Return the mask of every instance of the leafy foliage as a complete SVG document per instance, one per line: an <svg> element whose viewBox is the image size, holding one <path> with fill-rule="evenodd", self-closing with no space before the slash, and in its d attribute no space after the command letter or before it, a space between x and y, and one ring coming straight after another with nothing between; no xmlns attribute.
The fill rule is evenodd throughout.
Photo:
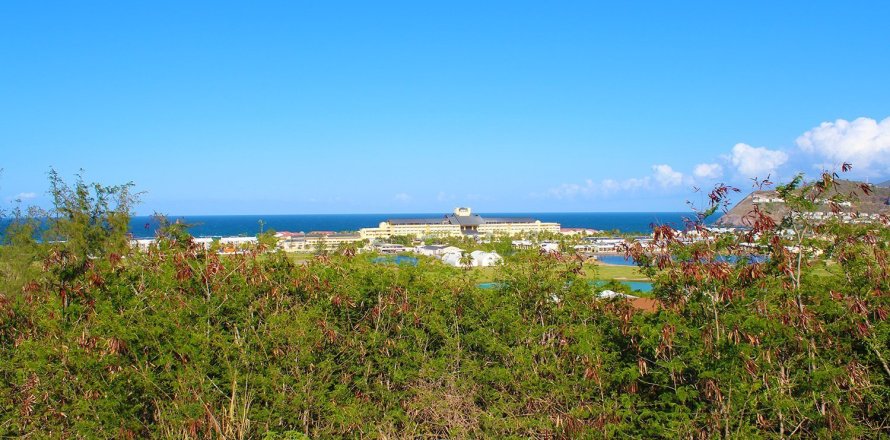
<svg viewBox="0 0 890 440"><path fill-rule="evenodd" d="M582 261L550 254L520 253L496 271L497 289L478 289L472 273L424 259L417 266L375 264L366 255L347 252L320 255L301 265L281 253L250 252L223 256L194 244L174 222L161 229L159 245L143 253L125 246L130 188L78 184L72 189L53 179L59 213L53 233L66 242L11 241L0 249L4 273L0 289L0 436L135 438L521 437L684 438L737 437L879 438L887 435L890 340L887 263L890 228L885 224L806 223L799 216L782 223L801 232L789 235L783 227L757 218L749 235L714 235L703 227L704 214L689 227L703 239L689 243L665 227L656 230L656 247L627 249L657 281L654 288L664 307L655 312L640 312L624 299L600 300L582 275ZM791 201L802 192L797 186L784 194ZM767 254L767 260L745 261L751 254ZM711 200L721 204L727 191Z"/></svg>

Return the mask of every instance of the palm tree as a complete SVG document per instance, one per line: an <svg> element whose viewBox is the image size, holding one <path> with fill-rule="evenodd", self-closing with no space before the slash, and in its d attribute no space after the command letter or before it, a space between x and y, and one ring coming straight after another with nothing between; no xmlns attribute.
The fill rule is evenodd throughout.
<svg viewBox="0 0 890 440"><path fill-rule="evenodd" d="M473 261L472 255L468 252L462 252L461 259L460 257L460 262L461 266L469 270L469 269L472 265Z"/></svg>

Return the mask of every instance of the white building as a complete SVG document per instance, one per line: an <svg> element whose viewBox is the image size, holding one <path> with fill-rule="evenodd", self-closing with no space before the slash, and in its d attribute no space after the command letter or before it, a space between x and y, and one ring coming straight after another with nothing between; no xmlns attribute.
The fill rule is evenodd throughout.
<svg viewBox="0 0 890 440"><path fill-rule="evenodd" d="M241 245L254 244L258 243L258 239L255 237L222 237L219 241L221 245L230 245L228 244L237 245Z"/></svg>
<svg viewBox="0 0 890 440"><path fill-rule="evenodd" d="M395 254L407 252L410 250L405 246L400 244L386 243L377 243L372 246L378 252L384 254Z"/></svg>
<svg viewBox="0 0 890 440"><path fill-rule="evenodd" d="M448 265L456 267L462 267L463 265L461 261L462 259L462 253L449 253L442 256L441 259L442 262Z"/></svg>
<svg viewBox="0 0 890 440"><path fill-rule="evenodd" d="M495 252L487 252L479 250L470 253L472 260L472 266L479 267L487 267L496 265L502 262L503 258Z"/></svg>
<svg viewBox="0 0 890 440"><path fill-rule="evenodd" d="M627 241L623 238L615 237L611 237L607 238L598 238L586 239L585 241L593 246L596 252L614 252L618 251L620 246Z"/></svg>
<svg viewBox="0 0 890 440"><path fill-rule="evenodd" d="M635 296L626 294L612 291L613 290L604 290L597 295L599 298L604 299L622 298L633 299L638 298Z"/></svg>
<svg viewBox="0 0 890 440"><path fill-rule="evenodd" d="M131 246L138 249L143 252L148 251L151 246L157 244L157 239L135 239L130 241ZM202 247L206 250L210 248L212 244L214 239L209 237L203 237L201 238L192 238L192 242Z"/></svg>
<svg viewBox="0 0 890 440"><path fill-rule="evenodd" d="M156 239L135 239L130 241L130 246L138 249L143 252L148 251L151 246L156 243Z"/></svg>
<svg viewBox="0 0 890 440"><path fill-rule="evenodd" d="M755 204L782 203L786 202L773 191L765 191L763 192L755 192L752 197L752 203Z"/></svg>
<svg viewBox="0 0 890 440"><path fill-rule="evenodd" d="M548 252L559 252L559 243L555 242L546 241L541 243L540 243L539 247L541 251Z"/></svg>
<svg viewBox="0 0 890 440"><path fill-rule="evenodd" d="M219 240L221 254L242 253L245 249L254 248L258 243L257 237L221 237Z"/></svg>
<svg viewBox="0 0 890 440"><path fill-rule="evenodd" d="M517 249L524 250L532 249L534 247L534 243L530 240L513 240L512 242L512 246Z"/></svg>
<svg viewBox="0 0 890 440"><path fill-rule="evenodd" d="M466 265L463 261L463 254L459 252L450 252L441 256L441 261L446 264L456 267L488 267L496 265L502 262L503 258L495 252L487 252L479 250L469 253L469 261Z"/></svg>
<svg viewBox="0 0 890 440"><path fill-rule="evenodd" d="M310 233L302 236L295 234L289 237L280 240L278 245L286 252L311 252L321 249L330 251L335 250L343 244L358 243L363 240L358 234L338 233L330 233L318 234Z"/></svg>
<svg viewBox="0 0 890 440"><path fill-rule="evenodd" d="M208 250L212 246L214 239L211 237L202 237L198 238L194 238L192 239L193 243L202 247L203 249Z"/></svg>
<svg viewBox="0 0 890 440"><path fill-rule="evenodd" d="M414 248L414 252L422 255L434 257L440 257L448 253L452 253L456 252L459 253L463 252L462 249L453 246L443 245L424 245L422 246L418 246Z"/></svg>
<svg viewBox="0 0 890 440"><path fill-rule="evenodd" d="M582 236L593 235L602 232L598 230L586 228L561 228L560 231L561 234L567 236Z"/></svg>
<svg viewBox="0 0 890 440"><path fill-rule="evenodd" d="M556 233L560 231L559 223L544 222L530 218L512 218L484 217L477 214L473 214L470 208L458 207L452 214L434 218L416 218L390 219L381 223L375 228L362 228L359 232L362 238L370 239L387 238L394 236L412 235L418 237L436 237L471 235L492 235L497 234L510 235L547 232Z"/></svg>
<svg viewBox="0 0 890 440"><path fill-rule="evenodd" d="M597 248L595 245L591 244L579 244L573 246L574 251L580 253L593 253L597 252Z"/></svg>

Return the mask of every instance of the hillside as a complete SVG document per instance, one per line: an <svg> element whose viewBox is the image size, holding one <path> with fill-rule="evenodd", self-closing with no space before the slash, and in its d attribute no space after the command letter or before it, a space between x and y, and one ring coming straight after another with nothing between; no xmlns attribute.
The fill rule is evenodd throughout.
<svg viewBox="0 0 890 440"><path fill-rule="evenodd" d="M129 205L103 202L126 199L129 187L53 181L58 192L48 233L39 240L32 233L43 217L17 219L8 225L13 238L0 248L0 438L230 439L425 438L719 438L822 438L884 438L890 418L890 337L889 226L848 224L827 229L804 264L787 250L795 244L778 225L761 230L768 262L727 264L726 256L750 255L751 249L739 240L692 241L666 233L656 249L640 246L628 249L640 275L653 274L654 298L607 297L600 288L625 288L622 284L596 285L591 277L617 278L620 274L553 253L521 252L486 270L487 287L476 274L423 256L411 264L386 264L377 253L324 252L296 263L287 253L258 244L239 253L221 253L195 242L182 224L165 222L149 249L129 246Z"/></svg>
<svg viewBox="0 0 890 440"><path fill-rule="evenodd" d="M740 201L728 212L721 217L716 223L721 226L746 226L745 218L753 209L756 204L770 214L773 219L780 220L788 211L777 192L773 190L767 191L754 191ZM858 194L858 200L852 202L850 206L841 206L841 212L868 214L890 214L890 206L888 202L890 198L890 187L884 185L888 183L872 186L873 192L865 196L859 188L862 183L857 181L839 180L837 184L840 192L845 194L854 193ZM820 206L818 211L825 213L831 212L828 204Z"/></svg>

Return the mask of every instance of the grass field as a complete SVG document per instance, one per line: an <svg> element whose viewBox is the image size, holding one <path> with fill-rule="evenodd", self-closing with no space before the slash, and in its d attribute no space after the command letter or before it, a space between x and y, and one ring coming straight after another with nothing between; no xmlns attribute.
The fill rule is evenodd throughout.
<svg viewBox="0 0 890 440"><path fill-rule="evenodd" d="M585 265L584 272L585 278L593 280L603 280L607 281L613 279L623 281L651 281L634 266L626 266L597 264L595 265ZM497 268L493 267L473 268L478 275L481 282L489 282L494 280Z"/></svg>
<svg viewBox="0 0 890 440"><path fill-rule="evenodd" d="M295 263L301 264L305 262L314 258L314 255L309 253L299 253L291 252L286 255Z"/></svg>
<svg viewBox="0 0 890 440"><path fill-rule="evenodd" d="M613 279L631 281L650 281L636 266L596 264L597 265L587 265L585 268L585 276L590 279L595 279L608 280Z"/></svg>
<svg viewBox="0 0 890 440"><path fill-rule="evenodd" d="M593 280L604 280L608 281L613 279L623 281L650 281L645 275L640 272L639 268L634 266L612 265L597 263L595 264L585 264L584 271L585 278ZM489 282L494 280L497 268L493 267L481 267L471 269L478 276L480 282ZM288 253L289 258L296 263L304 263L314 257L311 253Z"/></svg>

